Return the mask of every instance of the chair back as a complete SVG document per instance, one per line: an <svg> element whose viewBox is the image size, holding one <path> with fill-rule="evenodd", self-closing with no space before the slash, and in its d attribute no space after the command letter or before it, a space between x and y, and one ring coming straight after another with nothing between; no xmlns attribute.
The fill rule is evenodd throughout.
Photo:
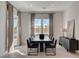
<svg viewBox="0 0 79 59"><path fill-rule="evenodd" d="M29 49L30 46L30 42L31 41L27 40L27 45Z"/></svg>
<svg viewBox="0 0 79 59"><path fill-rule="evenodd" d="M31 36L29 39L29 42L31 42L32 38L31 40Z"/></svg>
<svg viewBox="0 0 79 59"><path fill-rule="evenodd" d="M55 49L56 48L57 40L55 40L55 44L54 42L55 45Z"/></svg>
<svg viewBox="0 0 79 59"><path fill-rule="evenodd" d="M54 38L51 39L54 44Z"/></svg>

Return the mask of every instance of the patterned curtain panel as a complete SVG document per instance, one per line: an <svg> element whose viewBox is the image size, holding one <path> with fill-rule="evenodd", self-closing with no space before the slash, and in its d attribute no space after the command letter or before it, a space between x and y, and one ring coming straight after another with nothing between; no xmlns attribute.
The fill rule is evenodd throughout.
<svg viewBox="0 0 79 59"><path fill-rule="evenodd" d="M21 33L21 12L18 11L18 18L19 22L18 20L19 28L19 42L21 46L21 38L22 40Z"/></svg>
<svg viewBox="0 0 79 59"><path fill-rule="evenodd" d="M8 17L7 22L8 20L7 24L8 23L7 29L8 27L8 33L7 31L8 40L7 38L8 44L7 42L8 46L7 48L9 53L10 49L11 45L12 47L13 37L13 6L9 3L7 1L7 5Z"/></svg>
<svg viewBox="0 0 79 59"><path fill-rule="evenodd" d="M49 14L49 35L52 36L53 36L53 14Z"/></svg>
<svg viewBox="0 0 79 59"><path fill-rule="evenodd" d="M34 34L34 24L35 14L32 13L31 16L31 36L35 35Z"/></svg>

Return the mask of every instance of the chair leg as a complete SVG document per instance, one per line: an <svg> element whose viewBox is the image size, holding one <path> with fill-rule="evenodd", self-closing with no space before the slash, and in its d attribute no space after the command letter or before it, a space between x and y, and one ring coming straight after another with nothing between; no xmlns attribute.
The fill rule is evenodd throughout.
<svg viewBox="0 0 79 59"><path fill-rule="evenodd" d="M29 50L28 53L28 55L33 55L37 56L38 54L38 48L36 48L37 51L36 52L32 52L32 48L27 49ZM36 54L31 54L31 53L35 53Z"/></svg>
<svg viewBox="0 0 79 59"><path fill-rule="evenodd" d="M46 52L46 47L45 49L45 54Z"/></svg>
<svg viewBox="0 0 79 59"><path fill-rule="evenodd" d="M30 48L27 49L27 53L29 56L30 53L29 52Z"/></svg>
<svg viewBox="0 0 79 59"><path fill-rule="evenodd" d="M53 48L53 52L55 56L56 54L56 48Z"/></svg>
<svg viewBox="0 0 79 59"><path fill-rule="evenodd" d="M52 51L53 54L48 54L49 52L48 53L46 47L45 50L45 55L56 55L56 48L53 48ZM51 53L51 52L50 51L50 53Z"/></svg>
<svg viewBox="0 0 79 59"><path fill-rule="evenodd" d="M37 55L38 53L38 47L37 49Z"/></svg>
<svg viewBox="0 0 79 59"><path fill-rule="evenodd" d="M48 55L47 52L48 54L47 49L47 48L45 48L45 55Z"/></svg>

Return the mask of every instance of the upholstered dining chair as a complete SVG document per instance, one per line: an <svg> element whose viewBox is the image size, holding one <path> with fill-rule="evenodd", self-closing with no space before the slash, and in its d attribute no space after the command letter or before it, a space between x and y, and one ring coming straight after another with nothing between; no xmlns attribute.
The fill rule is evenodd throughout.
<svg viewBox="0 0 79 59"><path fill-rule="evenodd" d="M54 40L54 43L51 43L45 44L45 54L46 54L50 53L46 50L49 48L51 48L54 55L56 55L56 48L57 40Z"/></svg>
<svg viewBox="0 0 79 59"><path fill-rule="evenodd" d="M51 39L53 44L55 40L53 36Z"/></svg>
<svg viewBox="0 0 79 59"><path fill-rule="evenodd" d="M29 56L31 53L34 53L38 55L38 50L39 52L38 48L39 50L39 44L35 43L31 43L30 40L27 39L27 43L28 51L27 50ZM35 52L32 52L32 49L36 49Z"/></svg>

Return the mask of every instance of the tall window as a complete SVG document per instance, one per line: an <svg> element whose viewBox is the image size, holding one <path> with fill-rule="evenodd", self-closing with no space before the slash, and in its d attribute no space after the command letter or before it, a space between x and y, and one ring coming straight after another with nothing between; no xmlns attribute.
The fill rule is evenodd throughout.
<svg viewBox="0 0 79 59"><path fill-rule="evenodd" d="M13 40L14 46L17 46L18 44L18 18L17 16L14 20L13 31Z"/></svg>
<svg viewBox="0 0 79 59"><path fill-rule="evenodd" d="M47 18L48 19L43 19L43 33L45 34L49 34L49 19Z"/></svg>
<svg viewBox="0 0 79 59"><path fill-rule="evenodd" d="M35 34L40 34L41 32L41 19L36 19L35 18L34 23Z"/></svg>
<svg viewBox="0 0 79 59"><path fill-rule="evenodd" d="M18 12L14 7L13 12L13 24L14 22L13 27L13 47L19 46L19 22L18 24L19 19L17 13Z"/></svg>
<svg viewBox="0 0 79 59"><path fill-rule="evenodd" d="M49 17L44 18L38 17L40 18L35 18L34 21L34 33L37 34L41 34L41 33L45 34L49 34Z"/></svg>

